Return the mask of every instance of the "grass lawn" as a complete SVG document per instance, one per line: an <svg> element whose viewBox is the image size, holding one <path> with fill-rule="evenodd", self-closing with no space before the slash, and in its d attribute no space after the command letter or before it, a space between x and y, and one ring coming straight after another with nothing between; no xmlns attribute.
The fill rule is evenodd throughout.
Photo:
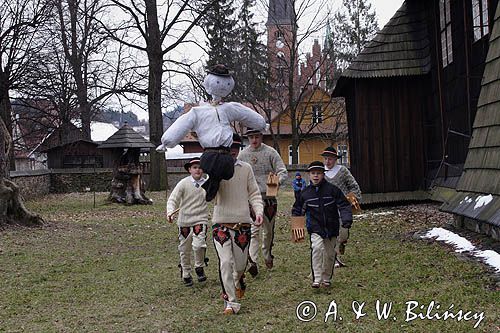
<svg viewBox="0 0 500 333"><path fill-rule="evenodd" d="M208 281L201 285L195 282L193 289L182 286L178 269L177 228L167 224L164 217L165 193L150 193L155 202L153 206L127 207L103 204L106 194L97 194L97 207L93 208L93 194L52 195L26 203L29 208L43 215L48 224L41 228L10 227L0 231L0 332L230 332L337 332L500 332L500 292L492 288L493 280L485 267L475 262L461 259L444 246L436 243L412 238L413 232L445 224L450 216L438 212L434 204L367 210L355 220L344 259L348 267L335 270L333 288L316 290L310 287L310 255L308 242L293 245L289 240L289 214L293 193L284 191L280 196L274 250L275 268L267 271L260 262L261 274L255 279L247 277L248 287L239 316L222 317L217 259L211 237L207 239L210 262L207 268ZM431 301L437 302L430 316L449 310L454 314L471 312L460 321L452 319L444 320L417 319L406 322L407 302L418 301L418 306L410 312L424 316ZM296 316L297 305L304 301L315 302L317 309L317 316L309 322L299 321ZM387 320L377 320L376 300L386 303L392 302L392 312ZM351 307L364 303L362 310L365 315L357 319ZM472 316L482 312L485 316L477 328L472 328L479 319ZM329 305L332 312L338 310L324 321ZM307 314L307 309L300 309L299 314Z"/></svg>

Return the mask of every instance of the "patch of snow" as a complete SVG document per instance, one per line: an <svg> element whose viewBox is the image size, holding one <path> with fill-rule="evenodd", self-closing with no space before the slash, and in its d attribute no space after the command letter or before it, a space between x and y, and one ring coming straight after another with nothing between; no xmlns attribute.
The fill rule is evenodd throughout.
<svg viewBox="0 0 500 333"><path fill-rule="evenodd" d="M97 142L101 142L105 141L111 136L119 129L114 126L114 125L107 123L93 121L92 123L91 121L91 137L92 141Z"/></svg>
<svg viewBox="0 0 500 333"><path fill-rule="evenodd" d="M488 204L493 200L493 197L490 193L489 195L483 196L478 196L475 201L476 201L476 203L474 207L474 210Z"/></svg>
<svg viewBox="0 0 500 333"><path fill-rule="evenodd" d="M471 251L475 248L473 244L465 238L458 235L448 230L441 228L433 228L424 235L423 238L436 238L436 240L445 242L453 245L457 248L456 251L459 252Z"/></svg>
<svg viewBox="0 0 500 333"><path fill-rule="evenodd" d="M425 238L434 238L439 241L443 241L446 243L451 244L455 246L455 251L461 253L461 252L470 251L473 256L480 258L487 264L491 266L498 272L500 272L500 254L492 250L484 250L486 251L477 250L473 244L465 238L458 235L448 230L441 228L434 228L430 230L424 235L420 237Z"/></svg>
<svg viewBox="0 0 500 333"><path fill-rule="evenodd" d="M496 269L497 272L500 272L500 254L494 251L490 250L485 250L487 251L477 251L475 255L484 259L485 262Z"/></svg>
<svg viewBox="0 0 500 333"><path fill-rule="evenodd" d="M459 204L462 204L463 202L470 203L472 202L472 198L470 198L467 196L462 200L461 200Z"/></svg>

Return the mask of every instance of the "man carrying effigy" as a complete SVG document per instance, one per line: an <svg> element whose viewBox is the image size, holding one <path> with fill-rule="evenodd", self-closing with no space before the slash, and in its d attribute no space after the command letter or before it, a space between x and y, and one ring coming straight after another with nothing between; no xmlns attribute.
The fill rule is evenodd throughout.
<svg viewBox="0 0 500 333"><path fill-rule="evenodd" d="M231 149L231 155L235 169L233 177L229 180L221 181L220 188L216 196L213 217L213 240L219 261L219 274L222 286L224 305L224 315L238 314L241 306L238 300L243 298L246 289L244 274L247 264L252 222L257 228L263 224L263 204L258 185L251 166L247 163L237 159L242 140L235 133ZM250 215L249 202L256 216L254 223Z"/></svg>
<svg viewBox="0 0 500 333"><path fill-rule="evenodd" d="M172 148L180 142L188 132L195 131L200 144L204 149L201 159L201 167L210 178L202 185L206 192L206 200L211 201L216 195L221 180L229 180L234 174L234 161L230 154L233 131L231 124L236 121L248 127L259 129L265 129L266 125L264 118L253 110L237 102L224 102L223 98L229 95L234 87L234 80L225 65L218 64L210 68L203 84L206 90L212 97L211 103L194 107L188 112L180 116L164 133L161 139L162 144L156 149L160 151L166 148Z"/></svg>

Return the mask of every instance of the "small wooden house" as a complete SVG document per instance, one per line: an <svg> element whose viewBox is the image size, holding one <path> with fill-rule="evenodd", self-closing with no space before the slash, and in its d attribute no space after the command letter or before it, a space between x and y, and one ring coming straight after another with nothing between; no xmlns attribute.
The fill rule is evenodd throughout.
<svg viewBox="0 0 500 333"><path fill-rule="evenodd" d="M83 139L81 130L71 123L67 125L56 129L40 144L37 150L42 153L47 153L47 167L50 169L73 168L101 168L106 166L103 163L103 152L97 149L98 144L92 141Z"/></svg>

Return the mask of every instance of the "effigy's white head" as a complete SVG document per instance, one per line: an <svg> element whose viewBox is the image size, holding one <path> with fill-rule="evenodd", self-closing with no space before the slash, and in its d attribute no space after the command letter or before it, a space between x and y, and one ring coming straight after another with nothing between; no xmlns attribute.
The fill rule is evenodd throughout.
<svg viewBox="0 0 500 333"><path fill-rule="evenodd" d="M212 66L204 80L203 85L206 90L212 97L214 101L218 101L225 97L229 95L233 89L235 84L234 80L225 65L219 65Z"/></svg>

